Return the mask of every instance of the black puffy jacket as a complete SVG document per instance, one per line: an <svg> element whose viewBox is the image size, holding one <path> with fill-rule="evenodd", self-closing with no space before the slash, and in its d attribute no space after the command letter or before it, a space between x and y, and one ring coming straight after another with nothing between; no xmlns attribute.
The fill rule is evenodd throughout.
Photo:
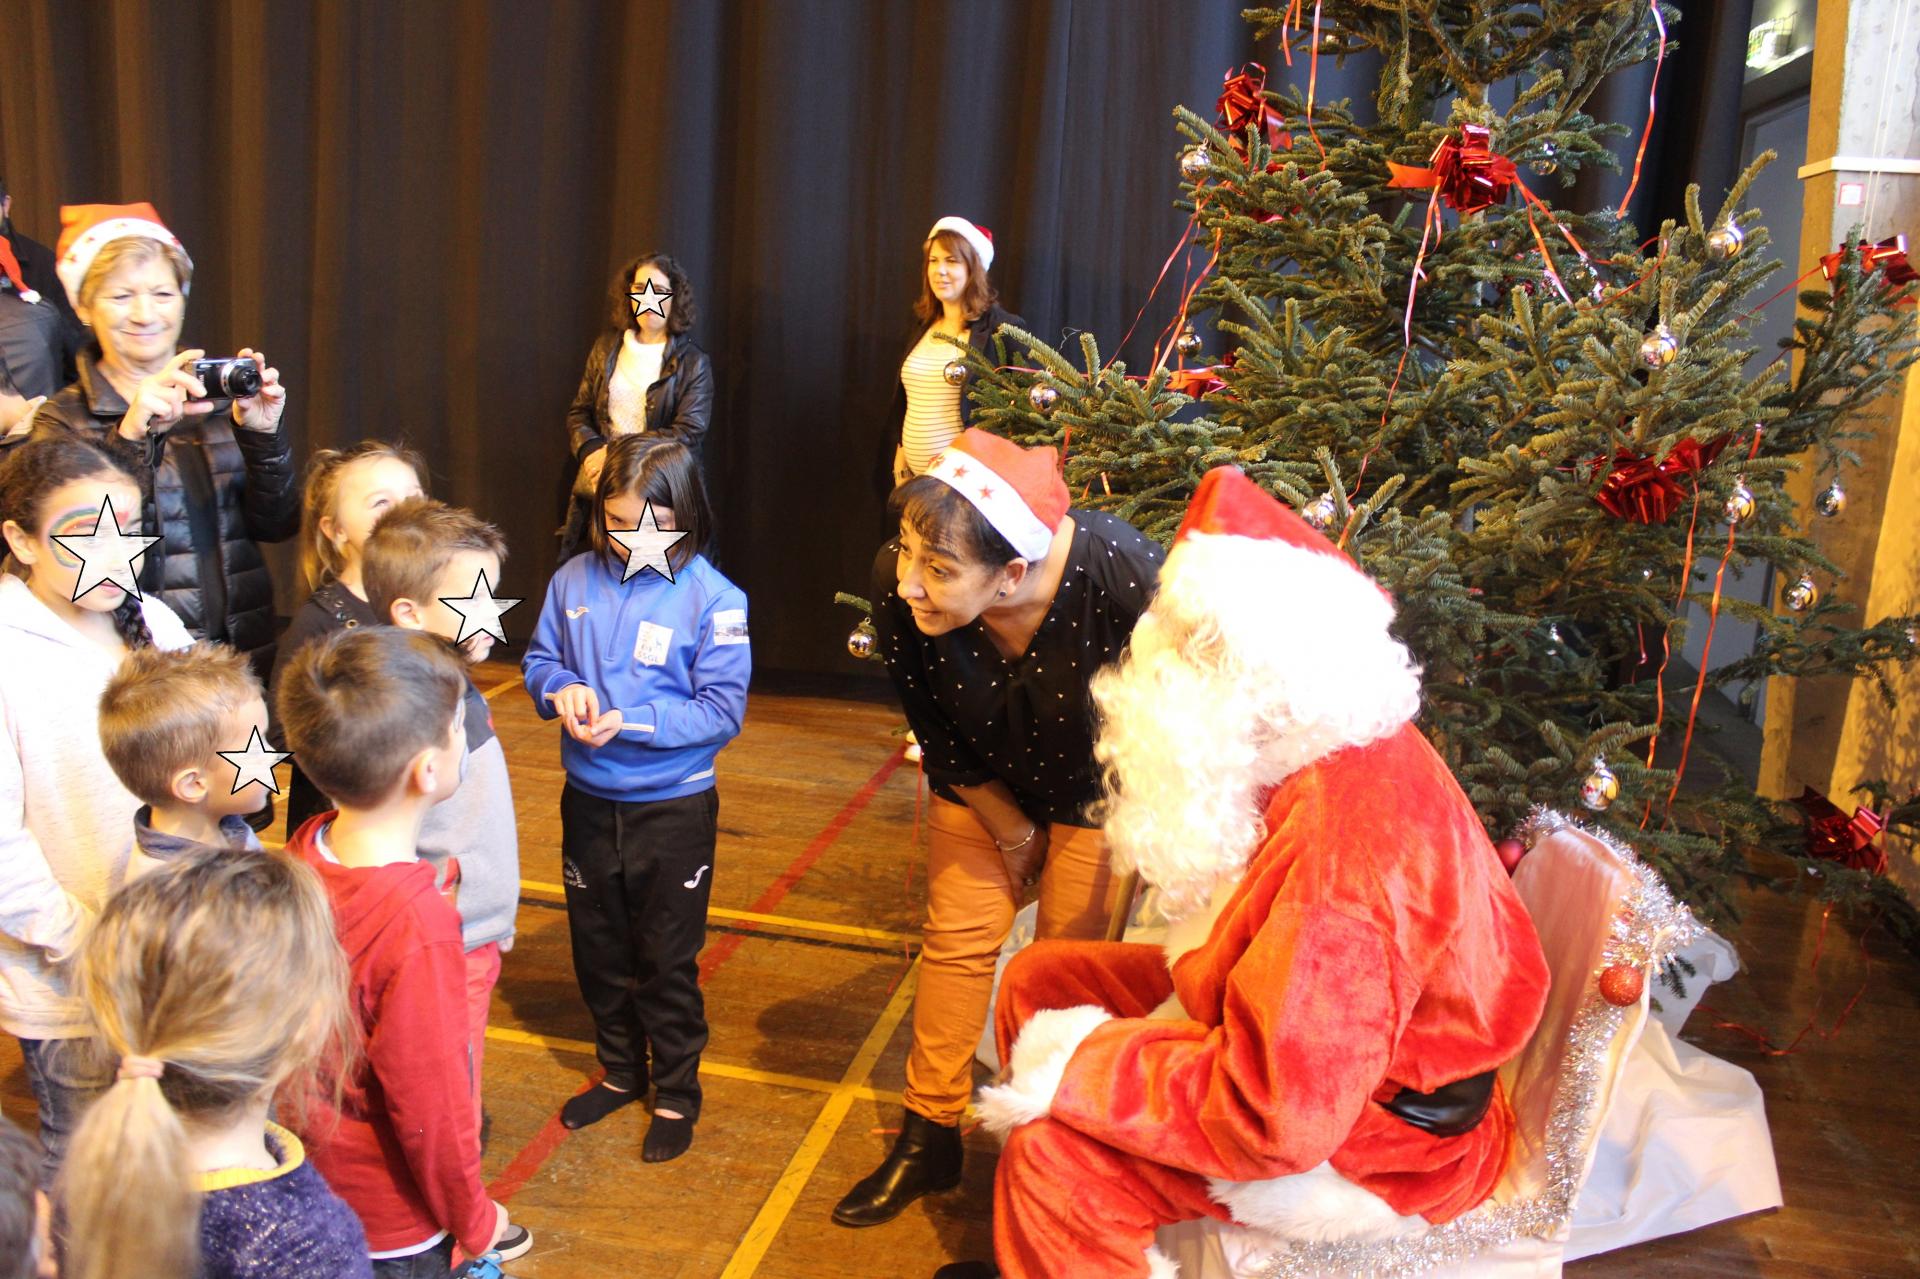
<svg viewBox="0 0 1920 1279"><path fill-rule="evenodd" d="M116 429L128 406L121 395L95 367L95 351L79 355L79 378L42 404L34 419L34 434L63 430L78 433L112 453L137 475L143 498L143 527L164 540L140 561L141 589L156 590L196 637L221 641L253 656L263 668L269 663L276 630L272 581L257 543L282 541L297 533L301 516L296 477L284 420L274 433L237 429L223 400L208 415L188 417L171 429L138 442L123 440Z"/></svg>

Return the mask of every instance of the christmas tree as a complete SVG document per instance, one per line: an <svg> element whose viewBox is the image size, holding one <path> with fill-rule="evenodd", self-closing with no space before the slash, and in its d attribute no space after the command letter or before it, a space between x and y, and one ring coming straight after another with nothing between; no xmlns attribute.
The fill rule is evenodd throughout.
<svg viewBox="0 0 1920 1279"><path fill-rule="evenodd" d="M1258 67L1231 77L1214 113L1178 109L1180 187L1202 272L1144 375L1105 359L1091 334L1064 352L1025 332L1003 331L1022 368L973 363L974 423L1025 442L1059 446L1078 504L1111 511L1166 542L1206 470L1235 464L1320 525L1396 596L1399 633L1426 671L1422 723L1497 836L1539 804L1581 811L1631 844L1709 919L1731 914L1730 886L1779 853L1805 864L1826 899L1876 909L1898 933L1915 936L1916 915L1836 810L1803 815L1718 768L1695 708L1705 691L1774 674L1868 678L1916 654L1913 616L1865 627L1783 483L1797 469L1814 472L1818 509L1838 515L1863 406L1890 388L1914 355L1911 275L1897 256L1857 248L1810 281L1787 351L1756 351L1748 317L1770 272L1760 214L1741 204L1764 155L1711 212L1689 190L1685 218L1642 231L1611 210L1563 211L1551 199L1584 166L1615 163L1606 141L1628 130L1584 113L1604 76L1653 56L1664 35L1647 0L1569 0L1549 5L1328 0L1308 22L1300 9L1247 11L1260 39L1275 39L1291 61L1376 52L1384 68L1369 124L1350 105L1268 88ZM1677 665L1686 599L1707 617L1746 616L1760 627L1753 654L1696 679ZM1770 562L1785 589L1774 607L1731 600L1716 589L1721 571ZM1230 354L1209 364L1191 324L1207 319ZM1880 788L1880 820L1904 792ZM1890 813L1897 826L1920 818L1912 803Z"/></svg>

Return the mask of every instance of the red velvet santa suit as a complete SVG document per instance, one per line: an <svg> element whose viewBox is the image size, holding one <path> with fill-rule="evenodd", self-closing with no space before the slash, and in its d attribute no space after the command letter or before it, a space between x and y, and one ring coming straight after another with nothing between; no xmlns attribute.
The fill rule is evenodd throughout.
<svg viewBox="0 0 1920 1279"><path fill-rule="evenodd" d="M1150 1246L1157 1226L1204 1215L1299 1238L1394 1234L1449 1220L1483 1201L1507 1161L1513 1116L1498 1091L1484 1120L1462 1136L1436 1137L1378 1105L1404 1088L1424 1092L1495 1069L1523 1047L1544 1006L1548 975L1532 926L1471 804L1417 727L1405 722L1361 743L1331 742L1265 793L1263 834L1238 880L1222 880L1208 910L1169 937L1169 948L1109 943L1037 943L1007 968L996 1018L1009 1083L982 1097L989 1124L1012 1131L997 1174L996 1253L1004 1274L1022 1279L1105 1279L1172 1272ZM1182 531L1238 531L1247 524L1330 555L1338 552L1233 471L1209 475ZM1179 581L1179 541L1162 582Z"/></svg>

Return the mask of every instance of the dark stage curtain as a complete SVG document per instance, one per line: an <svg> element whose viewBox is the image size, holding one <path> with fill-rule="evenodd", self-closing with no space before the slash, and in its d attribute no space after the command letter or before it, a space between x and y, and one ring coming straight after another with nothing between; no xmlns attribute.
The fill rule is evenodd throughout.
<svg viewBox="0 0 1920 1279"><path fill-rule="evenodd" d="M289 415L301 449L403 434L429 455L437 493L499 522L513 546L503 593L528 597L508 634L529 632L551 564L565 456L563 416L600 322L611 270L640 249L668 249L691 270L703 316L693 336L715 359L717 394L708 465L722 530L719 564L749 592L760 668L851 673L841 642L855 618L830 603L834 589L863 589L882 521L868 483L917 285L919 239L937 215L960 212L995 229L1002 300L1052 341L1085 327L1109 349L1127 327L1178 233L1174 104L1209 110L1225 70L1258 55L1237 3L1168 4L1145 0L772 0L699 3L386 3L379 0L0 0L0 161L22 230L51 243L60 203L151 199L196 259L186 340L219 353L254 344L281 366L295 393ZM1370 67L1322 68L1321 95L1371 98ZM1123 355L1138 367L1171 310L1164 293ZM275 559L283 612L299 602L289 555ZM1643 106L1619 113L1637 132ZM1705 143L1735 148L1738 130Z"/></svg>

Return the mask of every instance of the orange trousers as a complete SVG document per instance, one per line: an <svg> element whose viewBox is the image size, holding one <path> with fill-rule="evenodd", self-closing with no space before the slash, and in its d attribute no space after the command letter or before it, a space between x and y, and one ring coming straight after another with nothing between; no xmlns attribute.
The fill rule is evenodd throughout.
<svg viewBox="0 0 1920 1279"><path fill-rule="evenodd" d="M905 1107L943 1126L959 1122L971 1097L973 1057L986 1022L998 954L1010 932L1024 888L1012 882L991 836L966 806L933 797L928 816L928 908L913 1017L913 1042L906 1069ZM1118 885L1109 868L1100 831L1053 823L1038 889L1037 935L1041 938L1103 939Z"/></svg>

